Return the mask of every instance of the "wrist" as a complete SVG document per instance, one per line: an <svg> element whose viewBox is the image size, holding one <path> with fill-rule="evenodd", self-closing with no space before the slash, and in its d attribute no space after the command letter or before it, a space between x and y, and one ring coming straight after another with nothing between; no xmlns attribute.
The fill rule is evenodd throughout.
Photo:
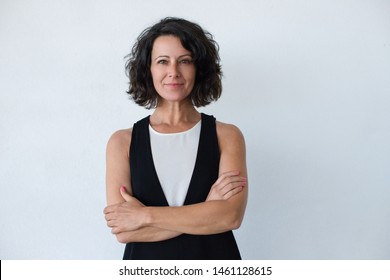
<svg viewBox="0 0 390 280"><path fill-rule="evenodd" d="M144 217L143 222L144 226L152 226L153 222L153 208L151 207L144 207Z"/></svg>

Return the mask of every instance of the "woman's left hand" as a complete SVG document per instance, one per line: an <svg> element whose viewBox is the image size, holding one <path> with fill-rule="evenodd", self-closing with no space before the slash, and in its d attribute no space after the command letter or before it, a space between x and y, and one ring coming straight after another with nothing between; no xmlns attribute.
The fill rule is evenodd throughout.
<svg viewBox="0 0 390 280"><path fill-rule="evenodd" d="M206 201L217 200L226 200L242 191L245 186L247 185L247 181L245 177L241 177L239 171L230 171L224 173L220 175L218 179L211 188Z"/></svg>
<svg viewBox="0 0 390 280"><path fill-rule="evenodd" d="M125 199L125 202L113 205L107 206L104 210L105 218L107 222L108 227L112 228L112 233L116 234L127 231L131 231L136 230L140 228L144 225L144 219L145 217L144 212L145 206L138 200L132 196L128 194L125 187L121 187L120 189L122 197Z"/></svg>

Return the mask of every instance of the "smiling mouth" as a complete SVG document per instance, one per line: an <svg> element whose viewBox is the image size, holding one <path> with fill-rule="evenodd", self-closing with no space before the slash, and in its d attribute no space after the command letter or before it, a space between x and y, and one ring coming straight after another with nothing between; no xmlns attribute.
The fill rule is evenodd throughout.
<svg viewBox="0 0 390 280"><path fill-rule="evenodd" d="M185 85L182 83L169 83L165 84L165 86L172 87L174 88L179 87Z"/></svg>

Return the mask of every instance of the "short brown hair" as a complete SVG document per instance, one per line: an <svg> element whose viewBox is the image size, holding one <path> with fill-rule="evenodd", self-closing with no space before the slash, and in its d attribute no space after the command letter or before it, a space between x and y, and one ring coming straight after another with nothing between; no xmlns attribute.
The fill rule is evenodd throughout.
<svg viewBox="0 0 390 280"><path fill-rule="evenodd" d="M216 100L221 96L222 88L221 80L222 76L219 53L219 47L210 33L202 29L198 24L179 18L175 18L169 17L146 29L141 33L133 47L131 53L127 56L126 69L126 73L130 80L128 93L135 102L139 105L149 109L157 106L159 96L154 87L150 69L151 63L151 54L154 42L157 37L165 35L172 35L179 38L184 48L191 52L196 71L195 84L190 96L194 106L199 107L205 106Z"/></svg>

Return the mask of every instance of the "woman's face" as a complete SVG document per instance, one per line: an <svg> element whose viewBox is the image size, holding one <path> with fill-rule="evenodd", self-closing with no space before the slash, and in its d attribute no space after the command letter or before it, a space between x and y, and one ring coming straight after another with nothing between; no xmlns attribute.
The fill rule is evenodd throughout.
<svg viewBox="0 0 390 280"><path fill-rule="evenodd" d="M194 86L196 71L195 66L192 61L192 54L182 46L179 38L169 35L165 35L157 38L154 42L151 57L151 72L154 86L157 92L162 99L169 102L179 102L187 99L191 92Z"/></svg>

